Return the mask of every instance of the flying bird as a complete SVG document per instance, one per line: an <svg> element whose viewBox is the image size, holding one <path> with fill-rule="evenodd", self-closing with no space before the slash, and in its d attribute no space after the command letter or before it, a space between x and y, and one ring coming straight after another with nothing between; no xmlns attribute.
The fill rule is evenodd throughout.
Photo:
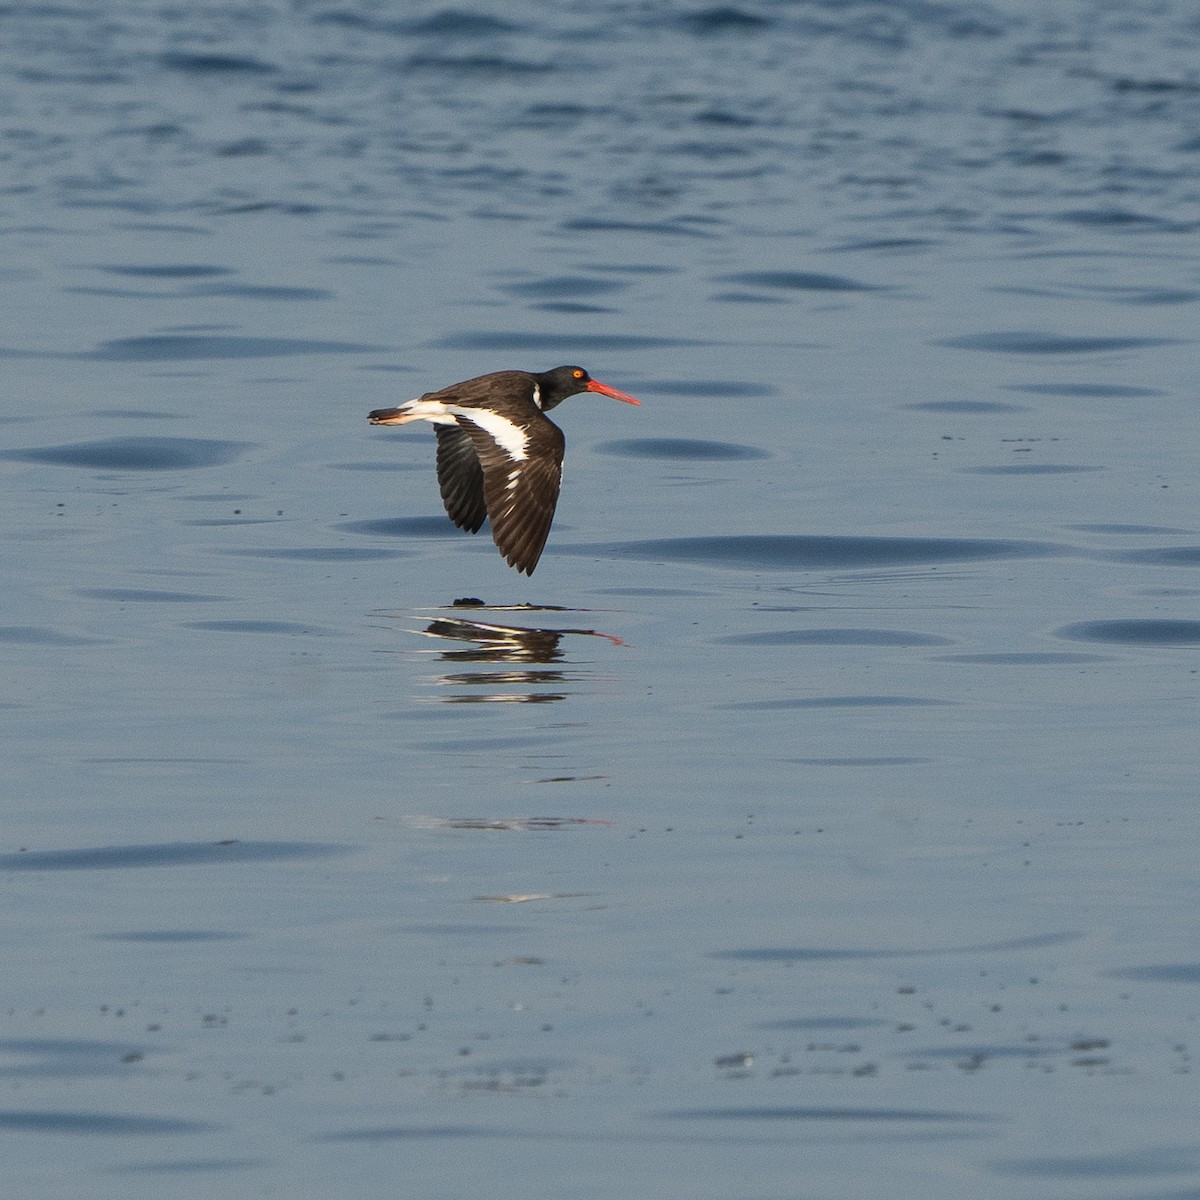
<svg viewBox="0 0 1200 1200"><path fill-rule="evenodd" d="M368 420L375 425L400 425L421 420L433 423L437 437L437 473L442 499L450 519L460 528L475 534L488 518L494 542L509 565L531 576L547 541L560 489L565 441L562 431L544 414L575 393L595 392L635 406L639 400L592 378L582 367L566 365L545 372L499 371L451 385L395 407L371 412Z"/></svg>

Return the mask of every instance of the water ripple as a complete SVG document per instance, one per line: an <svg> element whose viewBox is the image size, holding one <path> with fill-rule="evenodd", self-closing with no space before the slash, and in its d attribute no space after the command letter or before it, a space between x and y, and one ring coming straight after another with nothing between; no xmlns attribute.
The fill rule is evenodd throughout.
<svg viewBox="0 0 1200 1200"><path fill-rule="evenodd" d="M1063 626L1055 631L1057 636L1074 640L1152 646L1200 646L1200 620L1178 619L1129 619L1081 621Z"/></svg>
<svg viewBox="0 0 1200 1200"><path fill-rule="evenodd" d="M186 842L97 847L66 850L34 851L0 854L0 870L19 871L119 869L292 861L324 858L348 853L346 847L332 843L293 841L235 841L192 843Z"/></svg>
<svg viewBox="0 0 1200 1200"><path fill-rule="evenodd" d="M1167 964L1149 965L1119 969L1107 972L1111 977L1138 981L1195 984L1200 983L1200 963Z"/></svg>
<svg viewBox="0 0 1200 1200"><path fill-rule="evenodd" d="M334 527L339 531L368 536L438 538L456 534L453 524L443 515L366 519L342 523Z"/></svg>
<svg viewBox="0 0 1200 1200"><path fill-rule="evenodd" d="M438 348L480 350L526 350L569 354L593 350L601 351L670 348L705 345L703 341L697 339L628 334L598 334L594 333L562 334L536 332L483 330L479 331L464 331L435 339L426 344Z"/></svg>
<svg viewBox="0 0 1200 1200"><path fill-rule="evenodd" d="M963 473L983 475L1009 475L1026 476L1082 473L1105 470L1102 466L1059 464L1035 464L1021 464L971 467L962 468Z"/></svg>
<svg viewBox="0 0 1200 1200"><path fill-rule="evenodd" d="M92 269L124 277L156 279L200 279L231 275L235 273L233 268L204 264L181 263L177 264L143 265L131 264L98 264Z"/></svg>
<svg viewBox="0 0 1200 1200"><path fill-rule="evenodd" d="M106 341L92 351L77 355L81 359L112 362L148 362L256 358L314 354L380 352L384 347L355 343L329 340L225 335L191 335L173 334L144 336Z"/></svg>
<svg viewBox="0 0 1200 1200"><path fill-rule="evenodd" d="M271 547L251 549L226 549L221 552L232 557L261 558L314 562L351 563L372 561L403 556L407 552L395 549L350 547L332 547L290 548Z"/></svg>
<svg viewBox="0 0 1200 1200"><path fill-rule="evenodd" d="M776 394L777 389L770 385L758 382L711 379L679 379L675 380L657 380L635 388L635 394L644 392L673 396L700 396L724 398L736 397L743 398L770 396Z"/></svg>
<svg viewBox="0 0 1200 1200"><path fill-rule="evenodd" d="M620 457L696 461L730 461L770 458L769 452L756 447L736 443L678 438L632 438L608 441L593 447L596 452Z"/></svg>
<svg viewBox="0 0 1200 1200"><path fill-rule="evenodd" d="M792 1106L746 1106L681 1109L656 1114L660 1119L681 1120L828 1121L887 1123L957 1122L992 1121L998 1118L958 1111L934 1110L909 1108Z"/></svg>
<svg viewBox="0 0 1200 1200"><path fill-rule="evenodd" d="M22 448L0 452L0 458L19 461L36 462L98 470L134 470L138 471L192 469L226 465L253 447L252 443L211 439L143 436L115 438L51 446Z"/></svg>
<svg viewBox="0 0 1200 1200"><path fill-rule="evenodd" d="M1177 547L1160 547L1123 552L1113 557L1119 561L1157 566L1184 567L1200 566L1200 546L1179 546Z"/></svg>
<svg viewBox="0 0 1200 1200"><path fill-rule="evenodd" d="M159 56L159 64L166 68L189 74L229 75L234 74L270 74L279 70L275 66L256 58L210 53L168 52Z"/></svg>
<svg viewBox="0 0 1200 1200"><path fill-rule="evenodd" d="M83 598L113 601L123 603L131 602L140 603L203 603L225 601L228 597L201 593L162 591L147 589L117 588L81 588L76 590L75 594Z"/></svg>
<svg viewBox="0 0 1200 1200"><path fill-rule="evenodd" d="M1076 932L1056 932L1029 936L996 942L957 946L937 946L903 949L899 948L817 947L771 947L739 949L710 952L705 956L721 960L756 962L784 962L903 958L929 955L994 953L1027 950L1037 950L1069 944L1079 940L1084 935Z"/></svg>
<svg viewBox="0 0 1200 1200"><path fill-rule="evenodd" d="M184 628L208 632L228 632L246 634L260 634L313 635L322 632L310 626L285 621L256 619L194 621L183 624Z"/></svg>
<svg viewBox="0 0 1200 1200"><path fill-rule="evenodd" d="M954 644L952 639L922 633L866 628L844 628L822 629L817 628L760 632L725 636L713 639L716 644L768 646L815 645L924 646L946 646Z"/></svg>
<svg viewBox="0 0 1200 1200"><path fill-rule="evenodd" d="M1137 1178L1184 1173L1190 1174L1200 1169L1200 1152L1191 1147L1177 1148L1157 1145L1145 1150L1065 1156L1044 1156L998 1160L990 1164L992 1170L1002 1175L1062 1180ZM1179 1193L1179 1200L1184 1200L1184 1193Z"/></svg>
<svg viewBox="0 0 1200 1200"><path fill-rule="evenodd" d="M998 539L894 537L860 537L828 535L775 535L697 536L558 548L559 553L593 554L598 551L616 556L693 563L747 570L837 568L849 568L1040 557L1061 553L1063 548L1044 542Z"/></svg>
<svg viewBox="0 0 1200 1200"><path fill-rule="evenodd" d="M1164 394L1161 389L1136 386L1096 383L1058 383L1054 384L1004 384L1004 389L1036 394L1074 398L1141 398L1159 396Z"/></svg>
<svg viewBox="0 0 1200 1200"><path fill-rule="evenodd" d="M0 1110L0 1129L16 1132L59 1133L124 1137L133 1136L190 1134L214 1131L220 1127L210 1123L165 1117L64 1110L41 1111L24 1109L16 1110Z"/></svg>
<svg viewBox="0 0 1200 1200"><path fill-rule="evenodd" d="M1062 355L1100 353L1174 344L1182 340L1177 338L1070 336L1035 331L982 333L938 340L931 344L949 348L1017 354L1046 355Z"/></svg>
<svg viewBox="0 0 1200 1200"><path fill-rule="evenodd" d="M840 695L737 702L719 705L720 709L727 711L752 711L757 712L808 709L864 708L871 707L914 707L951 705L957 702L931 698L897 695Z"/></svg>
<svg viewBox="0 0 1200 1200"><path fill-rule="evenodd" d="M720 282L793 291L840 292L859 292L882 290L876 285L869 284L843 276L813 272L776 270L764 270L729 274L717 277Z"/></svg>
<svg viewBox="0 0 1200 1200"><path fill-rule="evenodd" d="M34 626L12 625L14 626L0 626L0 643L18 645L34 645L51 647L86 646L103 644L103 640L86 636L68 634L50 628Z"/></svg>

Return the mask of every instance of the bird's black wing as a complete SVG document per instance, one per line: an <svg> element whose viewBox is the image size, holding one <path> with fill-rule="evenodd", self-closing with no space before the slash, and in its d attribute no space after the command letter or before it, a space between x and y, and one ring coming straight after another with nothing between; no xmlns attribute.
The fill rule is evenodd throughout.
<svg viewBox="0 0 1200 1200"><path fill-rule="evenodd" d="M487 515L484 484L484 474L476 448L469 434L458 426L435 425L437 440L437 472L441 495L447 512L454 524L472 533L479 531Z"/></svg>
<svg viewBox="0 0 1200 1200"><path fill-rule="evenodd" d="M540 557L549 533L560 489L565 440L560 428L540 414L522 425L527 436L526 459L515 461L481 428L465 418L460 419L477 452L484 479L484 495L494 541L507 562L518 570L531 575Z"/></svg>

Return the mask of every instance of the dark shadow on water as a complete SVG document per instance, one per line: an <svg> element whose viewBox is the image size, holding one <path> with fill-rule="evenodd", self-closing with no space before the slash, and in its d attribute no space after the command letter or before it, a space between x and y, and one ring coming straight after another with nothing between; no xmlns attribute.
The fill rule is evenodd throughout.
<svg viewBox="0 0 1200 1200"><path fill-rule="evenodd" d="M216 1131L220 1127L210 1123L156 1116L119 1115L110 1113L62 1110L42 1111L19 1109L0 1110L0 1129L15 1132L57 1133L117 1137L192 1134Z"/></svg>
<svg viewBox="0 0 1200 1200"><path fill-rule="evenodd" d="M1121 552L1112 556L1117 561L1155 566L1174 567L1191 567L1200 566L1200 546L1180 546L1178 547L1159 547L1147 549Z"/></svg>
<svg viewBox="0 0 1200 1200"><path fill-rule="evenodd" d="M1063 553L1063 547L1041 542L1000 539L893 537L866 537L779 534L703 536L555 547L554 552L561 554L603 554L647 560L674 561L746 570L851 568L1042 557Z"/></svg>
<svg viewBox="0 0 1200 1200"><path fill-rule="evenodd" d="M1028 476L1041 475L1057 475L1090 472L1104 470L1102 466L1058 464L1017 464L1015 465L983 466L961 468L963 474Z"/></svg>
<svg viewBox="0 0 1200 1200"><path fill-rule="evenodd" d="M116 340L104 343L93 352L80 356L98 361L137 362L262 358L314 354L350 354L382 351L382 347L366 344L311 339L267 338L226 335L161 335Z"/></svg>
<svg viewBox="0 0 1200 1200"><path fill-rule="evenodd" d="M710 300L715 303L781 305L785 304L787 300L786 296L742 291L724 291L712 293Z"/></svg>
<svg viewBox="0 0 1200 1200"><path fill-rule="evenodd" d="M322 631L300 624L273 620L237 619L185 622L182 627L207 632L249 634L321 635Z"/></svg>
<svg viewBox="0 0 1200 1200"><path fill-rule="evenodd" d="M222 76L246 74L274 74L278 69L275 65L256 58L213 53L170 51L160 55L158 60L161 67L191 75L209 75Z"/></svg>
<svg viewBox="0 0 1200 1200"><path fill-rule="evenodd" d="M1176 338L1132 337L1067 336L1038 331L1016 331L983 333L936 340L930 344L944 347L980 351L1032 355L1069 355L1102 353L1174 344L1182 340Z"/></svg>
<svg viewBox="0 0 1200 1200"><path fill-rule="evenodd" d="M78 588L74 593L82 598L111 601L122 603L206 603L227 601L228 597L198 593L161 591L146 589L118 588Z"/></svg>
<svg viewBox="0 0 1200 1200"><path fill-rule="evenodd" d="M601 443L594 447L595 452L619 457L676 460L705 461L732 461L770 458L769 452L756 447L735 443L673 438L636 438L615 440Z"/></svg>
<svg viewBox="0 0 1200 1200"><path fill-rule="evenodd" d="M104 644L105 639L101 639L63 633L56 630L33 626L0 626L0 644L21 645L32 645L48 647L88 646Z"/></svg>
<svg viewBox="0 0 1200 1200"><path fill-rule="evenodd" d="M523 351L563 354L583 354L590 351L607 351L674 348L708 344L702 340L689 338L674 338L629 334L585 334L571 335L542 333L482 331L465 331L434 339L426 345L438 348L489 351Z"/></svg>
<svg viewBox="0 0 1200 1200"><path fill-rule="evenodd" d="M314 860L343 855L349 852L349 847L332 843L249 841L231 841L214 843L168 843L99 847L52 851L34 851L0 854L0 871L93 870L191 866L226 865Z"/></svg>
<svg viewBox="0 0 1200 1200"><path fill-rule="evenodd" d="M427 469L424 465L412 462L389 461L385 462L364 462L329 463L326 469L350 471L373 472L407 472Z"/></svg>
<svg viewBox="0 0 1200 1200"><path fill-rule="evenodd" d="M611 232L621 234L644 234L652 238L669 237L715 238L719 236L719 231L709 228L701 228L687 218L670 221L645 221L606 219L597 217L578 217L563 221L560 228L566 232L591 234Z"/></svg>
<svg viewBox="0 0 1200 1200"><path fill-rule="evenodd" d="M872 1028L890 1027L892 1022L877 1018L837 1017L814 1017L810 1018L787 1018L757 1023L752 1027L760 1029L787 1030L801 1030L819 1032L851 1031Z"/></svg>
<svg viewBox="0 0 1200 1200"><path fill-rule="evenodd" d="M932 762L930 758L911 756L880 756L876 757L837 757L785 758L777 761L816 766L841 767L887 767L913 765L922 765Z"/></svg>
<svg viewBox="0 0 1200 1200"><path fill-rule="evenodd" d="M866 292L884 290L876 285L867 284L847 277L822 273L796 271L768 270L737 273L717 276L719 282L732 283L744 286L773 288L784 291L822 292Z"/></svg>
<svg viewBox="0 0 1200 1200"><path fill-rule="evenodd" d="M659 1119L678 1120L768 1121L808 1122L821 1121L885 1123L987 1122L1001 1119L993 1116L946 1110L869 1107L745 1106L684 1109L655 1113Z"/></svg>
<svg viewBox="0 0 1200 1200"><path fill-rule="evenodd" d="M119 276L152 279L186 279L191 280L229 276L236 273L234 268L204 264L182 264L143 265L127 264L96 264L91 269Z"/></svg>
<svg viewBox="0 0 1200 1200"><path fill-rule="evenodd" d="M214 467L228 464L253 447L252 443L207 439L146 436L118 438L50 446L0 451L0 458L18 461L37 462L98 470L170 470Z"/></svg>
<svg viewBox="0 0 1200 1200"><path fill-rule="evenodd" d="M184 294L194 296L213 296L260 301L304 302L331 299L336 293L323 288L277 285L229 283L195 285L187 289ZM336 343L317 343L323 346L336 345Z"/></svg>
<svg viewBox="0 0 1200 1200"><path fill-rule="evenodd" d="M708 952L705 957L725 961L776 963L907 958L927 956L994 953L1045 949L1070 944L1085 936L1081 933L1061 932L1020 938L998 942L954 947L936 946L906 949L894 948L857 948L777 947L751 948Z"/></svg>
<svg viewBox="0 0 1200 1200"><path fill-rule="evenodd" d="M321 1135L318 1140L325 1142L383 1142L460 1139L491 1139L520 1136L498 1128L461 1125L414 1125L365 1128Z"/></svg>
<svg viewBox="0 0 1200 1200"><path fill-rule="evenodd" d="M582 275L532 278L498 285L500 290L521 298L536 300L566 300L609 294L629 288L629 282L622 280Z"/></svg>
<svg viewBox="0 0 1200 1200"><path fill-rule="evenodd" d="M279 523L279 517L254 518L242 517L230 517L228 518L211 518L180 520L179 525L194 528L227 528Z"/></svg>
<svg viewBox="0 0 1200 1200"><path fill-rule="evenodd" d="M1126 619L1085 621L1065 625L1055 631L1056 636L1074 640L1145 646L1200 646L1200 620L1140 619Z"/></svg>
<svg viewBox="0 0 1200 1200"><path fill-rule="evenodd" d="M1081 653L1059 652L1012 652L1010 653L988 653L945 655L937 656L935 661L971 664L1009 666L1026 666L1090 664L1111 661L1108 656Z"/></svg>
<svg viewBox="0 0 1200 1200"><path fill-rule="evenodd" d="M264 1167L269 1165L267 1160L243 1158L207 1158L197 1159L165 1160L161 1162L132 1163L113 1166L105 1169L107 1174L172 1174L181 1175L244 1170Z"/></svg>
<svg viewBox="0 0 1200 1200"><path fill-rule="evenodd" d="M1016 384L1002 385L1005 389L1029 393L1074 398L1140 398L1164 395L1161 389L1098 383L1077 383L1075 384Z"/></svg>
<svg viewBox="0 0 1200 1200"><path fill-rule="evenodd" d="M1044 1156L995 1160L987 1165L993 1173L1003 1176L1027 1177L1060 1180L1103 1180L1152 1178L1164 1175L1191 1174L1200 1169L1200 1151L1190 1146L1157 1145L1146 1149L1110 1153L1096 1152L1082 1155ZM1198 1195L1195 1189L1175 1193L1179 1200Z"/></svg>
<svg viewBox="0 0 1200 1200"><path fill-rule="evenodd" d="M869 239L851 241L827 247L832 252L907 253L926 250L943 244L941 239L917 237L905 237L901 238Z"/></svg>
<svg viewBox="0 0 1200 1200"><path fill-rule="evenodd" d="M214 930L182 930L153 930L105 933L91 935L94 940L152 944L186 944L233 940L241 940L247 937L245 933Z"/></svg>
<svg viewBox="0 0 1200 1200"><path fill-rule="evenodd" d="M1189 529L1152 525L1113 523L1096 523L1065 526L1070 530L1087 533L1117 535L1191 535L1194 531Z"/></svg>
<svg viewBox="0 0 1200 1200"><path fill-rule="evenodd" d="M171 412L155 409L113 408L91 410L90 415L98 418L128 420L182 420L187 419L185 413Z"/></svg>
<svg viewBox="0 0 1200 1200"><path fill-rule="evenodd" d="M846 645L913 647L936 647L954 645L953 639L923 633L865 628L831 628L770 631L722 636L713 639L714 644L766 646L841 646Z"/></svg>
<svg viewBox="0 0 1200 1200"><path fill-rule="evenodd" d="M333 1143L400 1144L423 1141L453 1141L510 1140L594 1144L705 1147L722 1144L737 1147L758 1144L778 1146L775 1137L756 1139L741 1131L733 1137L706 1130L698 1136L673 1136L654 1129L630 1134L597 1131L561 1133L548 1128L529 1128L526 1124L519 1129L457 1125L395 1125L358 1128L320 1135L314 1140ZM652 1120L673 1122L714 1120L740 1122L757 1121L773 1124L801 1122L851 1122L881 1126L900 1125L910 1127L906 1140L916 1137L910 1126L918 1124L932 1127L921 1135L922 1140L941 1139L949 1135L931 1128L938 1125L984 1125L1002 1118L964 1112L918 1109L851 1107L762 1107L679 1109L647 1114Z"/></svg>
<svg viewBox="0 0 1200 1200"><path fill-rule="evenodd" d="M905 1052L903 1056L906 1060L950 1060L976 1068L983 1065L988 1059L1007 1059L1058 1058L1080 1052L1079 1044L1063 1038L1051 1040L1041 1037L1035 1042L1007 1044L967 1043L948 1046L914 1048ZM1096 1043L1092 1040L1089 1048L1096 1049Z"/></svg>
<svg viewBox="0 0 1200 1200"><path fill-rule="evenodd" d="M909 404L901 407L909 410L937 412L959 415L992 414L997 413L1012 413L1028 411L1027 406L997 402L962 400L957 401L932 401Z"/></svg>
<svg viewBox="0 0 1200 1200"><path fill-rule="evenodd" d="M1121 969L1105 972L1108 976L1114 978L1147 982L1168 983L1200 984L1200 963L1150 965Z"/></svg>
<svg viewBox="0 0 1200 1200"><path fill-rule="evenodd" d="M444 513L439 515L369 519L342 523L335 526L338 531L361 535L387 537L414 537L425 538L444 537L458 539L461 535Z"/></svg>
<svg viewBox="0 0 1200 1200"><path fill-rule="evenodd" d="M933 698L893 695L845 695L736 702L717 705L721 711L785 711L790 710L883 707L949 706L958 702Z"/></svg>
<svg viewBox="0 0 1200 1200"><path fill-rule="evenodd" d="M673 22L685 31L701 36L731 33L755 33L769 28L775 23L765 17L731 5L713 5L692 13L673 16Z"/></svg>
<svg viewBox="0 0 1200 1200"><path fill-rule="evenodd" d="M610 314L619 311L614 308L572 301L548 301L539 303L533 303L528 306L534 310L574 316L601 314Z"/></svg>
<svg viewBox="0 0 1200 1200"><path fill-rule="evenodd" d="M328 340L218 335L164 334L114 340L102 343L94 350L75 353L25 350L17 347L0 347L0 358L46 358L100 362L146 363L203 360L248 359L316 354L378 353L387 349L381 346Z"/></svg>
<svg viewBox="0 0 1200 1200"><path fill-rule="evenodd" d="M0 1078L17 1081L30 1079L45 1080L123 1078L140 1067L150 1048L144 1044L65 1038L18 1039L0 1039L0 1053L18 1060L0 1065Z"/></svg>
<svg viewBox="0 0 1200 1200"><path fill-rule="evenodd" d="M314 19L317 23L334 22L340 25L349 23L353 28L363 28L393 33L397 32L440 39L450 37L472 37L486 40L502 35L521 31L524 26L470 9L443 8L430 15L410 20L374 20L349 7L331 8L326 12L318 13Z"/></svg>
<svg viewBox="0 0 1200 1200"><path fill-rule="evenodd" d="M368 548L342 546L338 547L294 547L290 548L268 547L257 549L227 549L220 552L231 557L257 558L311 562L336 563L355 563L402 557L408 552L397 549Z"/></svg>
<svg viewBox="0 0 1200 1200"><path fill-rule="evenodd" d="M775 395L779 389L763 383L743 381L726 381L714 379L682 379L678 380L652 380L634 387L634 394L640 394L694 397L743 398L762 397Z"/></svg>

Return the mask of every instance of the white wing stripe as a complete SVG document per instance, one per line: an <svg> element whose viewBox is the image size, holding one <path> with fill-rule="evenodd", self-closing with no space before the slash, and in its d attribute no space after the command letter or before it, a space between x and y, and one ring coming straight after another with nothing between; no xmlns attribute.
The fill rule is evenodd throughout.
<svg viewBox="0 0 1200 1200"><path fill-rule="evenodd" d="M466 407L447 404L445 410L470 421L487 433L512 461L519 462L527 459L528 434L516 424L500 414L485 408Z"/></svg>
<svg viewBox="0 0 1200 1200"><path fill-rule="evenodd" d="M528 457L527 451L529 436L521 427L502 415L486 408L463 406L436 400L415 399L402 405L400 409L408 420L424 419L434 424L446 425L457 424L456 418L461 417L469 421L487 433L513 462L524 462Z"/></svg>

